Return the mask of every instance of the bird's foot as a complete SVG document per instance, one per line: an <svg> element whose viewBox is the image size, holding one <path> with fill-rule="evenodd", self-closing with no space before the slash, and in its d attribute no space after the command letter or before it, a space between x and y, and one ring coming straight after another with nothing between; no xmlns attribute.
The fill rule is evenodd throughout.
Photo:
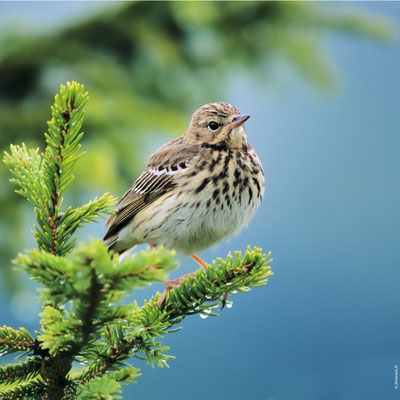
<svg viewBox="0 0 400 400"><path fill-rule="evenodd" d="M182 280L194 274L194 273L195 272L186 274L179 278L172 280L169 281L165 283L165 289L157 303L158 307L160 308L164 301L167 294L171 289L175 287L179 287L180 284Z"/></svg>
<svg viewBox="0 0 400 400"><path fill-rule="evenodd" d="M161 307L169 290L176 286L179 286L181 281L187 277L191 276L195 273L193 272L194 273L189 273L181 277L174 280L171 280L166 283L165 284L165 289L157 303L158 307ZM207 267L207 263L205 262L195 254L192 254L192 258L203 268L206 269ZM157 247L149 242L150 249L153 249Z"/></svg>

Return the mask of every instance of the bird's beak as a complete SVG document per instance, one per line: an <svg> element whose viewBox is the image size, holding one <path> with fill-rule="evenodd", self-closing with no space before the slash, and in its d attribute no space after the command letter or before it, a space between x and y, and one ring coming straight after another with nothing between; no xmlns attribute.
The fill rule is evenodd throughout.
<svg viewBox="0 0 400 400"><path fill-rule="evenodd" d="M250 115L240 115L236 117L235 117L233 121L233 122L228 125L230 129L231 130L232 130L237 127L241 125L250 118Z"/></svg>

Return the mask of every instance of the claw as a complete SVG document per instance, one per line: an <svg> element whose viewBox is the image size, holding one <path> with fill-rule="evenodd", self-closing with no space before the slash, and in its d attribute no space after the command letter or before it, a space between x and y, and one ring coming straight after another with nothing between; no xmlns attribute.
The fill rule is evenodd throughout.
<svg viewBox="0 0 400 400"><path fill-rule="evenodd" d="M221 301L221 307L220 311L221 310L225 307L227 300L228 296L228 292L225 292L222 300Z"/></svg>
<svg viewBox="0 0 400 400"><path fill-rule="evenodd" d="M165 283L165 289L157 303L158 307L160 308L164 301L167 294L171 289L175 287L179 287L181 281L189 276L191 276L195 273L188 273L181 277L173 280L171 280Z"/></svg>

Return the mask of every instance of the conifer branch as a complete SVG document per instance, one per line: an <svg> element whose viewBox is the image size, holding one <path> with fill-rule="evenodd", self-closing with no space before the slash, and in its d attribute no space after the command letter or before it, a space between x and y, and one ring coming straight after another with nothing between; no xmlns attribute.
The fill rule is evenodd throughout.
<svg viewBox="0 0 400 400"><path fill-rule="evenodd" d="M54 104L51 109L52 113L52 119L48 122L49 132L45 134L47 145L43 158L43 173L48 185L47 186L49 200L45 212L50 230L51 238L50 246L45 249L49 251L53 254L65 254L67 251L63 249L58 230L58 215L60 211L61 196L73 181L72 169L77 159L81 156L79 142L83 135L80 131L83 120L83 109L87 102L88 94L84 92L83 86L74 83L70 84L68 82L67 87L61 86L60 94L56 95Z"/></svg>
<svg viewBox="0 0 400 400"><path fill-rule="evenodd" d="M108 194L102 196L77 209L70 207L63 213L61 209L63 201L62 196L71 184L74 178L72 171L76 162L82 155L80 141L83 135L80 131L83 122L84 108L88 99L88 95L83 86L74 82L61 85L60 93L55 96L55 104L51 107L52 118L48 123L48 131L45 135L47 146L44 152L40 157L38 149L32 150L27 150L25 145L10 147L10 153L5 153L3 161L9 168L14 177L11 181L19 187L17 192L28 199L33 206L37 222L34 234L39 248L56 255L66 255L74 247L74 243L71 239L73 234L80 225L93 221L113 212L108 208L115 204L116 199Z"/></svg>
<svg viewBox="0 0 400 400"><path fill-rule="evenodd" d="M9 400L28 399L37 400L41 399L45 391L45 387L43 383L36 380L30 382L18 384L17 386L10 388L3 388L5 389L0 388L0 400Z"/></svg>
<svg viewBox="0 0 400 400"><path fill-rule="evenodd" d="M28 381L36 377L41 371L42 363L40 359L36 357L30 357L27 361L17 364L9 365L5 367L0 367L0 386L5 383L8 385L12 384L15 382Z"/></svg>
<svg viewBox="0 0 400 400"><path fill-rule="evenodd" d="M218 315L209 310L217 308L228 294L232 295L238 291L243 292L249 291L251 287L256 287L265 285L269 277L273 274L269 266L272 261L271 253L263 254L260 248L256 248L252 249L248 247L243 258L240 251L235 252L234 257L229 253L226 260L219 258L215 261L205 270L201 269L182 280L179 285L168 292L166 300L162 305L169 313L170 321L174 323L180 322L183 316L199 313L204 317Z"/></svg>
<svg viewBox="0 0 400 400"><path fill-rule="evenodd" d="M45 348L49 348L51 355L56 355L61 351L79 354L89 341L97 340L101 333L99 329L122 319L129 319L131 314L135 312L132 305L116 305L132 289L144 286L151 282L158 281L165 281L167 271L177 266L173 259L173 253L162 248L151 252L142 252L134 256L126 257L124 261L119 263L118 256L110 254L100 241L96 241L88 245L82 246L67 259L44 251L33 250L24 255L20 255L15 262L24 267L32 276L43 284L42 297L44 302L48 304L41 315L43 333L39 335L39 339ZM60 308L68 302L72 312ZM50 300L57 298L57 307L50 304Z"/></svg>
<svg viewBox="0 0 400 400"><path fill-rule="evenodd" d="M26 329L22 328L15 330L9 327L4 326L0 328L0 353L3 355L12 353L18 351L30 351L34 349L35 345L35 341Z"/></svg>
<svg viewBox="0 0 400 400"><path fill-rule="evenodd" d="M65 253L69 253L75 245L75 240L70 240L77 229L85 223L93 222L101 218L105 218L106 216L114 213L115 211L110 208L117 202L117 199L107 193L99 198L96 198L85 205L75 209L69 207L64 213L60 215L57 222L59 227L58 235L63 238L62 246L65 246Z"/></svg>
<svg viewBox="0 0 400 400"><path fill-rule="evenodd" d="M77 399L80 400L106 399L107 398L113 399L121 393L121 384L126 384L130 382L134 382L134 379L139 376L137 369L131 366L130 366L114 372L98 376L91 380L81 386Z"/></svg>
<svg viewBox="0 0 400 400"><path fill-rule="evenodd" d="M162 347L156 338L161 338L166 334L176 331L170 327L180 322L185 316L199 313L205 317L218 314L210 311L219 307L226 293L233 295L238 291L248 291L250 287L255 287L265 285L268 277L272 275L269 265L272 260L269 255L264 255L258 247L252 250L248 248L244 256L239 252L235 252L235 256L228 255L226 260L219 259L208 267L206 271L202 269L181 281L181 284L170 291L161 309L156 305L160 295L159 293L142 307L134 303L135 310L131 315L128 324L115 326L111 329L108 327L107 334L102 337L106 345L92 357L92 361L82 372L80 378L85 381L114 368L130 356L145 359L148 363L162 367L168 366L167 360L172 357L164 353L169 347Z"/></svg>
<svg viewBox="0 0 400 400"><path fill-rule="evenodd" d="M14 178L10 179L10 181L20 188L16 190L16 192L26 198L33 206L40 208L46 208L46 195L40 183L43 179L42 170L41 171L42 160L38 149L27 150L25 144L20 145L22 146L10 145L10 154L5 151L3 161L9 169Z"/></svg>

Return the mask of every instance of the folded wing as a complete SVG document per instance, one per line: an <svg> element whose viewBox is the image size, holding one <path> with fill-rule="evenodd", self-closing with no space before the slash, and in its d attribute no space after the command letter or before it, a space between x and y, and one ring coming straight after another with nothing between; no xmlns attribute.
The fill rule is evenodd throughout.
<svg viewBox="0 0 400 400"><path fill-rule="evenodd" d="M151 156L146 169L134 183L133 185L124 195L117 206L117 210L116 214L110 217L106 224L108 230L103 240L109 246L113 244L118 238L119 231L123 228L143 209L176 187L176 178L183 170L187 168L198 150L193 146L186 144L181 136L164 146Z"/></svg>

